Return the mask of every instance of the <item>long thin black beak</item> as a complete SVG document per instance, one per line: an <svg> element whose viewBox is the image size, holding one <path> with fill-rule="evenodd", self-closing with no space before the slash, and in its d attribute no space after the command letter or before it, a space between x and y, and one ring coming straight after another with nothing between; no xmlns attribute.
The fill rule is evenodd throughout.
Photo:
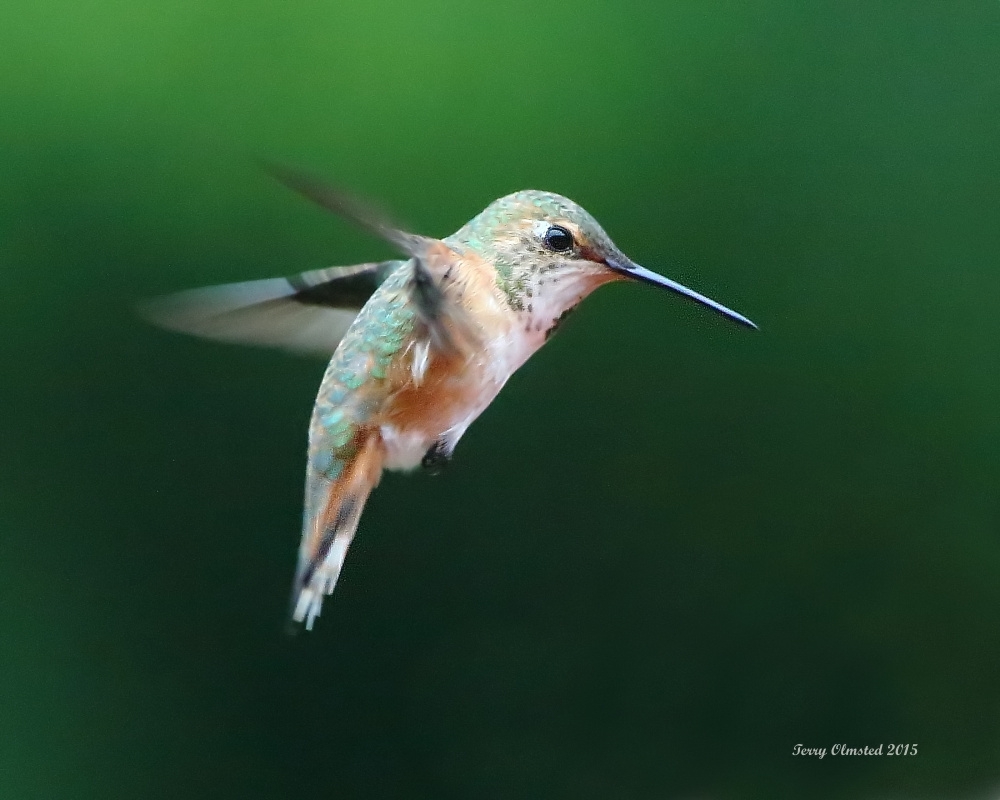
<svg viewBox="0 0 1000 800"><path fill-rule="evenodd" d="M697 302L734 321L751 328L757 329L756 325L746 317L701 294L659 274L638 265L628 259L612 262L609 258L607 262L609 267L622 274L640 281L664 288L674 292L690 300Z"/></svg>

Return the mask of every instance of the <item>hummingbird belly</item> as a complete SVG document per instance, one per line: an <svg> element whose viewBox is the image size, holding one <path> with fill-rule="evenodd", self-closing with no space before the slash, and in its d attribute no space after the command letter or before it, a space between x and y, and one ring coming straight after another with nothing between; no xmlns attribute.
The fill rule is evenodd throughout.
<svg viewBox="0 0 1000 800"><path fill-rule="evenodd" d="M450 453L471 423L488 407L506 382L510 372L505 363L491 357L492 347L488 346L476 360L439 359L431 362L423 381L418 384L410 383L390 399L383 414L379 429L385 452L385 468L395 470L408 470L417 467L426 453L436 445Z"/></svg>

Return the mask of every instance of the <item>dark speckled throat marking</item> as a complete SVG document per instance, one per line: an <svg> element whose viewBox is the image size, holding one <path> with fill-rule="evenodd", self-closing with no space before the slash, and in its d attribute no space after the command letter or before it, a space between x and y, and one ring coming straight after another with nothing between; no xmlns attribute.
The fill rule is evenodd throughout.
<svg viewBox="0 0 1000 800"><path fill-rule="evenodd" d="M561 327L570 314L577 308L579 304L566 308L554 321L545 333L545 341L548 341Z"/></svg>

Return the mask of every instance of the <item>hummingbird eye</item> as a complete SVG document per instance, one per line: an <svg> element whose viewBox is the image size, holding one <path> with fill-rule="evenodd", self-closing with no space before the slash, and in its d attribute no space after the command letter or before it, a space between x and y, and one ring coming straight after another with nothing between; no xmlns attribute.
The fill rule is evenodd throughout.
<svg viewBox="0 0 1000 800"><path fill-rule="evenodd" d="M562 226L554 225L548 228L543 237L543 241L546 248L554 252L565 252L573 248L575 243L572 234Z"/></svg>

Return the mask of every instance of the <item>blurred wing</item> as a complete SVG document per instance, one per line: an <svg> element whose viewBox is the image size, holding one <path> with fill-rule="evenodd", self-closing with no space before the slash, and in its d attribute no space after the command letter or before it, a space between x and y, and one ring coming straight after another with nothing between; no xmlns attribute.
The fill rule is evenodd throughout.
<svg viewBox="0 0 1000 800"><path fill-rule="evenodd" d="M302 171L267 162L262 165L270 174L289 188L329 211L350 221L372 234L387 241L409 256L423 256L428 249L440 244L438 240L401 230L375 209L355 196Z"/></svg>
<svg viewBox="0 0 1000 800"><path fill-rule="evenodd" d="M384 278L401 262L389 261L305 272L293 277L259 280L201 288L154 299L143 306L141 311L148 320L167 329L228 342L280 347L298 353L330 355L361 308Z"/></svg>

